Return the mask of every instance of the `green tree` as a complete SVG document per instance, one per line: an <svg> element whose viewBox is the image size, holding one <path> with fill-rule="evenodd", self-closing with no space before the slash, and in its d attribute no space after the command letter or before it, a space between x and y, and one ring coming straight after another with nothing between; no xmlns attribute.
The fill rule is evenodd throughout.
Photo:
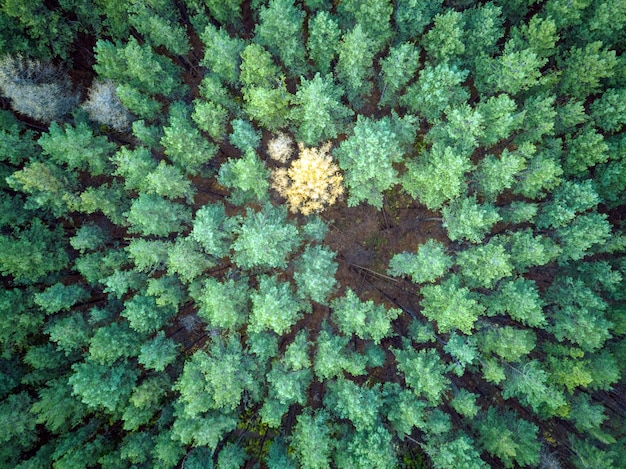
<svg viewBox="0 0 626 469"><path fill-rule="evenodd" d="M391 321L395 319L401 314L401 310L397 309L388 309L381 305L376 305L370 300L363 302L358 297L352 290L348 288L343 297L336 298L331 303L332 314L331 316L334 322L342 333L348 336L354 334L364 340L371 340L377 344L392 333L392 328Z"/></svg>
<svg viewBox="0 0 626 469"><path fill-rule="evenodd" d="M164 2L152 2L149 4L134 2L128 8L128 14L129 23L141 34L148 39L148 42L155 46L163 46L173 54L180 55L186 55L190 50L189 41L184 27L181 23L177 8Z"/></svg>
<svg viewBox="0 0 626 469"><path fill-rule="evenodd" d="M301 80L298 90L292 100L293 107L290 112L289 117L296 127L296 138L309 146L317 146L321 141L335 139L343 128L342 124L354 113L340 101L343 94L342 90L334 84L331 74L323 77L318 72L312 80Z"/></svg>
<svg viewBox="0 0 626 469"><path fill-rule="evenodd" d="M337 270L338 265L334 260L336 254L328 248L318 245L312 246L308 245L305 249L301 256L295 260L294 265L295 268L294 277L295 282L298 288L297 293L300 298L308 298L322 304L326 304L327 298L335 287L336 281L334 276Z"/></svg>
<svg viewBox="0 0 626 469"><path fill-rule="evenodd" d="M302 74L306 71L304 39L303 34L303 24L305 16L305 12L295 5L293 0L270 0L267 7L262 7L259 12L259 21L255 29L255 38L257 43L265 47L276 56L280 58L282 62L292 75L297 76Z"/></svg>
<svg viewBox="0 0 626 469"><path fill-rule="evenodd" d="M358 431L372 429L376 426L380 419L379 411L382 404L382 400L380 390L380 386L368 387L362 387L346 379L340 378L328 384L327 392L324 398L324 404L327 409L332 409L332 411L337 417L350 420L354 426Z"/></svg>
<svg viewBox="0 0 626 469"><path fill-rule="evenodd" d="M204 46L204 57L201 64L209 69L225 83L231 85L236 85L239 80L240 66L241 60L240 56L245 46L244 40L237 38L232 38L224 28L217 28L209 22L200 37Z"/></svg>
<svg viewBox="0 0 626 469"><path fill-rule="evenodd" d="M432 349L425 349L417 351L406 341L403 349L392 349L395 356L398 368L403 374L407 386L412 389L416 396L424 396L431 405L435 405L442 401L443 394L449 386L449 382L445 375L445 363L440 359L436 350Z"/></svg>
<svg viewBox="0 0 626 469"><path fill-rule="evenodd" d="M455 199L442 209L443 217L443 225L447 230L449 238L454 241L465 239L475 243L479 243L483 240L485 236L501 218L494 206L490 204L478 204L475 196L472 197Z"/></svg>
<svg viewBox="0 0 626 469"><path fill-rule="evenodd" d="M170 106L170 112L169 125L163 127L164 134L160 142L165 148L165 153L172 161L176 165L187 174L194 175L198 174L205 164L216 154L218 147L205 139L201 134L198 129L191 124L190 117L190 109L185 105L177 101Z"/></svg>
<svg viewBox="0 0 626 469"><path fill-rule="evenodd" d="M594 188L591 180L586 180L581 182L565 181L553 191L551 200L543 206L537 218L536 224L538 228L558 228L568 224L575 218L578 213L583 212L595 207L599 202L599 198Z"/></svg>
<svg viewBox="0 0 626 469"><path fill-rule="evenodd" d="M104 409L112 414L120 411L126 404L138 379L139 371L125 360L113 365L106 365L89 360L72 365L73 372L67 382L72 386L74 394L91 409Z"/></svg>
<svg viewBox="0 0 626 469"><path fill-rule="evenodd" d="M399 99L400 93L415 74L420 64L420 49L410 42L406 42L395 46L391 47L386 57L380 61L381 69L381 77L379 85L381 92L381 97L379 103L379 107L386 105L394 105Z"/></svg>
<svg viewBox="0 0 626 469"><path fill-rule="evenodd" d="M431 23L433 19L442 9L443 0L437 0L430 2L423 2L419 0L400 0L396 3L393 16L397 29L398 41L417 40L427 26Z"/></svg>
<svg viewBox="0 0 626 469"><path fill-rule="evenodd" d="M409 160L406 164L407 170L401 179L402 188L410 195L417 198L430 210L440 209L447 201L455 199L467 191L466 174L472 167L471 160L460 152L450 147L435 142L429 150L423 152L418 159Z"/></svg>
<svg viewBox="0 0 626 469"><path fill-rule="evenodd" d="M450 9L434 17L434 26L422 37L422 43L429 56L432 57L434 63L455 62L457 58L463 54L465 50L465 45L463 39L464 28L465 26L464 15L460 12Z"/></svg>
<svg viewBox="0 0 626 469"><path fill-rule="evenodd" d="M119 43L115 44L102 38L98 40L94 49L96 59L96 63L93 68L101 78L109 79L117 83L124 83L140 92L150 95L157 95L172 96L184 88L180 80L180 72L177 66L168 58L155 52L149 44L140 44L132 35L124 46Z"/></svg>
<svg viewBox="0 0 626 469"><path fill-rule="evenodd" d="M518 418L511 410L500 413L491 406L482 417L477 425L480 437L479 442L490 454L499 458L507 468L512 467L516 464L522 465L537 464L539 460L540 443L537 439L538 427L528 421Z"/></svg>
<svg viewBox="0 0 626 469"><path fill-rule="evenodd" d="M569 277L556 278L546 294L548 306L550 325L547 329L554 333L559 341L566 339L578 345L585 351L594 351L600 349L611 334L612 323L605 318L605 312L609 305L598 295L590 289L580 280L576 280Z"/></svg>
<svg viewBox="0 0 626 469"><path fill-rule="evenodd" d="M479 141L486 146L494 145L501 140L509 138L514 132L522 128L525 115L525 111L517 111L517 106L514 100L504 93L497 96L493 96L482 102L477 106L477 110L484 118L484 132Z"/></svg>
<svg viewBox="0 0 626 469"><path fill-rule="evenodd" d="M422 314L430 320L436 322L439 333L445 333L457 329L466 334L471 334L477 320L485 311L485 307L480 304L468 288L460 286L459 278L454 276L436 285L428 285L421 288L423 299L421 303L423 308Z"/></svg>
<svg viewBox="0 0 626 469"><path fill-rule="evenodd" d="M374 43L363 29L361 24L357 24L353 29L343 35L337 48L338 54L338 59L335 71L340 83L345 89L348 100L354 108L360 108L363 104L363 100L365 96L369 95L372 85L371 79L373 75Z"/></svg>
<svg viewBox="0 0 626 469"><path fill-rule="evenodd" d="M330 457L332 446L331 429L329 423L330 417L325 410L319 410L315 412L308 411L297 416L295 425L291 437L291 446L302 469L311 469L330 466Z"/></svg>
<svg viewBox="0 0 626 469"><path fill-rule="evenodd" d="M302 316L302 306L298 301L289 283L278 280L274 277L263 276L259 280L259 286L258 291L253 292L250 296L252 304L249 324L247 329L253 332L259 332L270 329L280 335L287 333L291 328Z"/></svg>
<svg viewBox="0 0 626 469"><path fill-rule="evenodd" d="M422 116L432 123L440 119L442 113L446 107L462 104L469 99L469 94L466 89L461 86L469 74L469 70L460 70L455 66L444 62L432 67L429 63L419 72L417 81L407 87L400 100L401 104L405 105L412 113Z"/></svg>
<svg viewBox="0 0 626 469"><path fill-rule="evenodd" d="M245 269L249 269L257 267L268 268L284 268L287 264L286 257L299 245L300 241L297 228L286 220L287 211L285 207L279 208L267 204L261 211L256 212L247 207L246 217L241 219L241 225L234 230L238 236L231 246L234 251L232 258L234 263Z"/></svg>
<svg viewBox="0 0 626 469"><path fill-rule="evenodd" d="M261 132L255 129L250 122L242 119L235 119L231 121L232 132L229 136L229 142L236 147L244 154L247 150L254 150L258 148L261 142Z"/></svg>
<svg viewBox="0 0 626 469"><path fill-rule="evenodd" d="M419 246L416 253L404 252L394 255L389 262L389 268L387 273L394 276L408 275L414 283L434 282L448 271L452 265L452 259L446 252L445 246L441 243L431 238Z"/></svg>
<svg viewBox="0 0 626 469"><path fill-rule="evenodd" d="M497 282L503 278L511 276L513 272L513 266L511 260L511 256L507 253L502 245L496 242L490 242L482 245L469 247L458 254L456 260L457 265L459 265L461 274L465 284L471 287L477 287L492 288Z"/></svg>
<svg viewBox="0 0 626 469"><path fill-rule="evenodd" d="M336 335L324 324L322 329L318 335L316 342L317 345L314 360L314 371L318 380L324 380L336 377L340 377L344 375L344 371L354 376L357 376L366 374L366 357L348 349L347 345L350 339L344 336Z"/></svg>
<svg viewBox="0 0 626 469"><path fill-rule="evenodd" d="M218 182L224 186L233 190L229 198L231 202L238 205L242 205L249 201L264 202L268 197L269 181L268 183L269 172L266 168L265 164L254 150L249 149L244 152L243 157L234 159L230 158L221 166L218 175Z"/></svg>
<svg viewBox="0 0 626 469"><path fill-rule="evenodd" d="M90 297L89 292L81 286L77 284L68 285L58 282L40 292L34 295L34 302L47 314L51 314L63 311L68 311L78 304Z"/></svg>
<svg viewBox="0 0 626 469"><path fill-rule="evenodd" d="M154 297L141 294L136 294L124 303L124 308L120 314L128 320L131 328L140 334L158 331L167 324L176 311L170 307L158 306Z"/></svg>
<svg viewBox="0 0 626 469"><path fill-rule="evenodd" d="M209 327L214 327L235 329L246 323L249 309L250 297L250 293L247 286L244 282L231 279L221 282L213 278L209 278L204 281L200 290L193 296L199 306L198 316L206 322Z"/></svg>
<svg viewBox="0 0 626 469"><path fill-rule="evenodd" d="M139 351L138 358L138 362L147 369L158 371L163 371L166 367L174 362L178 356L177 345L174 341L167 337L163 331L159 331L155 336L142 344ZM133 401L133 396L130 400Z"/></svg>
<svg viewBox="0 0 626 469"><path fill-rule="evenodd" d="M597 132L595 128L591 126L586 126L571 137L566 139L566 143L567 149L564 155L563 168L566 174L571 175L580 175L585 173L587 169L591 168L599 163L605 163L609 157L608 151L609 147L605 142L602 134Z"/></svg>
<svg viewBox="0 0 626 469"><path fill-rule="evenodd" d="M186 416L195 418L212 409L220 409L226 412L232 411L238 407L245 392L253 392L258 385L254 377L251 360L245 356L238 338L232 336L225 341L218 339L211 342L205 350L197 350L185 363L183 371L174 387L180 394L179 401L183 403ZM201 423L200 419L196 425Z"/></svg>
<svg viewBox="0 0 626 469"><path fill-rule="evenodd" d="M141 336L131 329L127 321L115 322L97 329L94 333L89 343L89 360L102 365L113 365L117 360L136 357L139 352L140 342Z"/></svg>
<svg viewBox="0 0 626 469"><path fill-rule="evenodd" d="M191 237L200 244L203 250L208 254L217 258L221 258L226 255L230 246L233 226L233 222L227 216L223 203L219 202L218 203L205 205L198 209L194 215L193 228L191 232Z"/></svg>
<svg viewBox="0 0 626 469"><path fill-rule="evenodd" d="M189 224L191 216L188 207L168 200L154 194L140 194L138 198L134 199L130 207L129 211L125 213L129 226L130 233L139 233L146 235L167 236L171 233L176 233L182 231L184 225Z"/></svg>
<svg viewBox="0 0 626 469"><path fill-rule="evenodd" d="M591 112L591 116L596 126L607 132L619 132L626 124L626 88L611 88L604 91L598 99L594 100L590 107Z"/></svg>
<svg viewBox="0 0 626 469"><path fill-rule="evenodd" d="M523 155L517 152L510 152L504 149L498 158L490 154L485 156L480 162L474 175L481 194L489 201L495 201L500 194L514 185L516 181L516 176L526 168L526 161Z"/></svg>
<svg viewBox="0 0 626 469"><path fill-rule="evenodd" d="M398 176L393 164L402 160L403 154L403 135L398 133L398 129L388 117L378 120L358 116L353 135L343 142L334 152L338 159L340 167L345 171L345 180L349 191L348 206L356 206L360 201L365 201L378 208L382 207L383 201L382 193L398 181ZM413 119L405 118L399 122L401 130L410 134L415 131L415 123Z"/></svg>
<svg viewBox="0 0 626 469"><path fill-rule="evenodd" d="M560 88L561 92L574 98L583 100L590 94L596 93L602 89L600 80L612 76L614 72L613 69L617 66L616 52L612 50L602 50L604 44L600 41L587 43L583 49L575 46L569 49L560 62L560 66L563 71L560 84Z"/></svg>
<svg viewBox="0 0 626 469"><path fill-rule="evenodd" d="M512 280L507 280L500 282L496 291L491 295L480 301L487 306L489 315L507 314L513 319L531 327L539 327L544 325L546 321L543 309L544 302L540 296L536 283L528 279L519 278Z"/></svg>
<svg viewBox="0 0 626 469"><path fill-rule="evenodd" d="M317 69L323 76L331 72L331 66L333 61L337 55L337 44L339 44L341 33L336 20L326 11L319 11L313 16L309 17L308 28L309 33L307 43L308 56L315 64Z"/></svg>
<svg viewBox="0 0 626 469"><path fill-rule="evenodd" d="M505 361L510 362L515 362L527 357L530 352L536 347L536 335L530 330L520 329L509 326L499 327L495 326L483 331L479 336L480 351L489 355L496 354Z"/></svg>

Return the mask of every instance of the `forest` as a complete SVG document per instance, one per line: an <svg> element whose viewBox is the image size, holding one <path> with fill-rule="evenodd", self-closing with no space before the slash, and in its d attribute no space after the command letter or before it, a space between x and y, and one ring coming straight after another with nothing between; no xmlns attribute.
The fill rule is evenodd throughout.
<svg viewBox="0 0 626 469"><path fill-rule="evenodd" d="M0 10L0 468L15 469L146 468L223 469L337 469L626 468L626 0L2 0Z"/></svg>

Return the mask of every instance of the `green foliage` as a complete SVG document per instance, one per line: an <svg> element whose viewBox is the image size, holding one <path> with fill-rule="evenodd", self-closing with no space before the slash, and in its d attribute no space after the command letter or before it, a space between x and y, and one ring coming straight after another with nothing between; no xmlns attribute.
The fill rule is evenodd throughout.
<svg viewBox="0 0 626 469"><path fill-rule="evenodd" d="M157 371L162 371L176 360L177 356L177 346L175 342L165 336L164 331L159 331L156 336L143 344L140 349L138 357L138 362L147 369L151 369Z"/></svg>
<svg viewBox="0 0 626 469"><path fill-rule="evenodd" d="M354 426L358 431L366 430L374 428L379 419L379 409L382 405L382 401L379 386L370 388L361 387L351 381L341 378L335 381L331 381L328 385L328 391L324 398L324 403L337 417L350 420Z"/></svg>
<svg viewBox="0 0 626 469"><path fill-rule="evenodd" d="M478 287L491 288L501 279L512 275L513 271L513 266L511 262L511 256L507 253L502 245L496 242L492 243L490 242L482 245L470 247L462 251L457 255L456 262L459 265L461 274L465 284L472 287Z"/></svg>
<svg viewBox="0 0 626 469"><path fill-rule="evenodd" d="M230 245L231 231L233 228L231 220L227 217L223 203L206 204L195 212L191 237L198 242L206 253L217 258L224 257L228 251Z"/></svg>
<svg viewBox="0 0 626 469"><path fill-rule="evenodd" d="M307 44L308 55L315 64L320 73L324 75L328 74L331 70L331 65L337 54L337 46L341 36L341 32L335 19L327 11L321 11L309 18L308 29L309 32Z"/></svg>
<svg viewBox="0 0 626 469"><path fill-rule="evenodd" d="M136 357L139 351L140 339L141 337L130 328L128 322L125 321L121 322L115 322L103 327L98 328L93 335L89 344L89 360L104 365L111 365L120 359Z"/></svg>
<svg viewBox="0 0 626 469"><path fill-rule="evenodd" d="M436 350L432 349L414 350L407 341L403 349L392 349L396 359L398 368L404 375L405 381L408 387L412 389L417 396L424 396L431 405L436 405L441 401L443 394L448 387L449 383L444 375L445 371L445 365L441 360Z"/></svg>
<svg viewBox="0 0 626 469"><path fill-rule="evenodd" d="M179 237L169 250L167 262L168 270L169 274L177 274L182 281L188 284L201 275L210 268L216 265L212 258L206 255L201 249L200 244L190 237Z"/></svg>
<svg viewBox="0 0 626 469"><path fill-rule="evenodd" d="M566 225L576 218L577 213L586 211L596 206L599 202L599 198L594 188L591 180L586 180L581 182L565 181L553 191L551 201L543 206L537 218L536 224L538 228L558 228Z"/></svg>
<svg viewBox="0 0 626 469"><path fill-rule="evenodd" d="M328 467L330 462L330 455L332 447L331 430L329 426L329 416L325 411L321 410L316 412L310 412L302 413L296 418L297 422L293 430L291 437L291 446L300 465L304 469L312 469L322 467Z"/></svg>
<svg viewBox="0 0 626 469"><path fill-rule="evenodd" d="M93 67L101 78L109 79L116 83L123 83L138 91L152 95L160 94L166 96L171 96L179 92L182 86L178 67L168 58L155 52L149 44L140 44L132 35L124 46L119 43L115 44L99 38L94 49L96 59L96 63Z"/></svg>
<svg viewBox="0 0 626 469"><path fill-rule="evenodd" d="M468 288L460 287L458 277L454 276L436 285L429 285L421 287L421 293L423 297L421 304L423 308L422 314L432 321L436 322L439 333L446 333L457 329L466 334L471 334L478 317L484 313L485 309L473 296Z"/></svg>
<svg viewBox="0 0 626 469"><path fill-rule="evenodd" d="M192 118L199 128L204 131L215 141L222 141L226 135L226 127L228 120L228 111L221 105L210 101L206 102L201 100L194 100L194 111L192 115Z"/></svg>
<svg viewBox="0 0 626 469"><path fill-rule="evenodd" d="M490 204L478 204L475 197L461 198L454 200L447 206L443 207L443 225L447 230L449 238L454 241L465 239L474 243L480 243L486 235L501 218L494 206Z"/></svg>
<svg viewBox="0 0 626 469"><path fill-rule="evenodd" d="M148 39L148 42L155 46L163 46L173 54L180 55L186 55L190 50L189 41L184 26L180 24L180 20L177 9L163 2L151 2L150 6L144 3L133 3L129 8L129 23L141 34Z"/></svg>
<svg viewBox="0 0 626 469"><path fill-rule="evenodd" d="M198 316L206 322L209 327L217 327L222 328L235 329L243 325L247 320L247 313L249 309L249 292L246 284L241 281L236 281L232 279L222 282L212 278L208 278L202 285L200 291L193 297L199 304Z"/></svg>
<svg viewBox="0 0 626 469"><path fill-rule="evenodd" d="M239 79L239 72L241 60L240 55L245 46L244 40L237 38L231 38L226 30L222 28L217 28L213 25L209 23L200 37L204 45L204 58L201 64L208 68L224 82L230 85L235 85Z"/></svg>
<svg viewBox="0 0 626 469"><path fill-rule="evenodd" d="M249 150L254 150L259 147L261 140L261 132L254 129L251 123L245 120L239 119L231 120L232 132L229 136L229 142L240 150L241 152L245 153Z"/></svg>
<svg viewBox="0 0 626 469"><path fill-rule="evenodd" d="M566 226L557 230L556 233L562 253L559 262L567 262L567 260L579 260L589 254L590 249L596 245L602 245L607 242L611 235L611 226L607 219L607 215L593 212L592 213L580 215L573 222Z"/></svg>
<svg viewBox="0 0 626 469"><path fill-rule="evenodd" d="M480 336L480 348L483 353L490 354L495 353L504 360L508 362L515 362L527 356L536 347L536 335L530 330L519 329L505 325L504 327L496 327L484 331Z"/></svg>
<svg viewBox="0 0 626 469"><path fill-rule="evenodd" d="M503 92L516 96L519 92L538 86L542 77L541 68L547 63L547 59L539 57L533 49L529 48L518 49L513 42L507 41L502 54L497 57L479 57L476 66L476 86L481 94L488 95Z"/></svg>
<svg viewBox="0 0 626 469"><path fill-rule="evenodd" d="M271 330L280 335L282 335L289 331L301 316L302 306L297 300L294 293L291 288L290 284L279 280L275 277L264 276L260 278L258 291L253 292L250 296L252 305L248 329L252 332L260 332L266 330Z"/></svg>
<svg viewBox="0 0 626 469"><path fill-rule="evenodd" d="M587 43L583 49L575 46L569 49L560 64L563 71L560 84L561 92L576 99L584 99L590 94L596 93L601 90L600 80L609 77L613 76L613 69L617 64L616 55L615 51L609 50L601 50L603 46L601 41Z"/></svg>
<svg viewBox="0 0 626 469"><path fill-rule="evenodd" d="M432 123L437 121L446 107L459 105L467 101L470 94L460 85L465 81L469 73L467 70L460 70L455 66L444 62L434 66L427 64L419 73L417 81L407 87L406 91L400 100L412 113L422 116Z"/></svg>
<svg viewBox="0 0 626 469"><path fill-rule="evenodd" d="M321 304L325 304L328 297L335 287L336 283L334 276L339 265L334 261L335 253L326 247L316 245L314 246L307 246L301 256L295 260L294 266L295 268L294 279L298 288L298 296L302 298L308 298Z"/></svg>
<svg viewBox="0 0 626 469"><path fill-rule="evenodd" d="M390 48L386 57L381 60L381 81L379 85L381 92L381 98L379 103L379 107L397 102L401 91L414 76L420 64L420 49L411 43L407 42Z"/></svg>
<svg viewBox="0 0 626 469"><path fill-rule="evenodd" d="M181 204L175 203L155 194L140 194L131 204L129 211L125 213L129 227L130 233L139 233L146 235L167 236L171 233L177 233L181 231L185 225L189 224L191 216L189 208Z"/></svg>
<svg viewBox="0 0 626 469"><path fill-rule="evenodd" d="M68 311L77 304L89 298L89 292L79 285L75 284L67 286L61 283L57 283L47 288L43 292L34 294L34 302L47 314L52 314L61 311Z"/></svg>
<svg viewBox="0 0 626 469"><path fill-rule="evenodd" d="M348 336L354 334L364 340L371 340L377 344L392 333L391 321L395 319L401 314L401 310L397 309L388 309L381 305L376 305L370 300L363 302L358 297L352 290L348 288L344 296L334 299L331 303L332 315L333 322L337 324L341 332Z"/></svg>
<svg viewBox="0 0 626 469"><path fill-rule="evenodd" d="M398 181L398 176L393 164L401 161L403 155L402 138L391 119L387 117L379 120L375 120L358 116L356 125L353 134L338 147L334 152L338 159L340 167L345 171L345 181L349 191L348 206L356 206L363 200L378 208L382 207L383 201L382 193ZM398 122L404 130L410 132L415 126L415 121L406 118Z"/></svg>
<svg viewBox="0 0 626 469"><path fill-rule="evenodd" d="M446 252L445 246L441 243L431 238L418 247L417 253L404 252L394 255L389 262L389 268L387 272L391 275L395 276L408 275L414 283L432 283L445 274L452 265L452 259Z"/></svg>
<svg viewBox="0 0 626 469"><path fill-rule="evenodd" d="M245 357L239 340L236 336L232 336L225 342L215 340L204 350L196 351L185 363L183 371L174 388L180 392L179 401L184 404L184 411L186 416L199 418L201 414L213 409L220 409L227 412L233 410L240 404L244 391L253 391L256 385L249 358Z"/></svg>
<svg viewBox="0 0 626 469"><path fill-rule="evenodd" d="M437 13L441 12L443 0L437 0L429 2L423 2L420 0L400 0L395 5L394 18L398 31L398 41L417 40L424 30L426 26L430 24Z"/></svg>
<svg viewBox="0 0 626 469"><path fill-rule="evenodd" d="M543 311L543 306L544 302L541 298L535 282L527 279L520 278L512 280L507 280L500 282L496 291L481 302L487 305L489 315L507 314L514 319L528 326L533 327L543 326L545 323L545 317Z"/></svg>
<svg viewBox="0 0 626 469"><path fill-rule="evenodd" d="M91 361L86 361L72 365L73 374L69 377L68 382L72 387L74 392L82 402L92 409L106 409L112 414L122 409L128 400L136 383L139 372L126 361L111 365L106 365Z"/></svg>
<svg viewBox="0 0 626 469"><path fill-rule="evenodd" d="M462 467L470 469L481 469L486 467L475 447L475 442L462 432L459 436L452 440L443 442L438 439L434 439L433 443L426 446L425 450L431 459L433 466L438 469L442 469L450 467Z"/></svg>
<svg viewBox="0 0 626 469"><path fill-rule="evenodd" d="M343 35L337 48L338 60L335 69L340 83L345 89L348 100L356 109L362 106L364 97L368 95L372 88L372 84L371 79L373 75L374 44L363 29L362 24L358 24L352 29Z"/></svg>
<svg viewBox="0 0 626 469"><path fill-rule="evenodd" d="M609 328L613 325L603 316L608 305L604 300L590 289L580 280L576 280L569 277L564 277L556 280L550 287L547 293L549 303L551 326L547 329L553 332L559 341L566 339L578 345L585 351L593 351L599 349L610 336Z"/></svg>
<svg viewBox="0 0 626 469"><path fill-rule="evenodd" d="M286 257L299 245L300 241L297 228L286 221L287 211L284 207L279 208L267 205L260 211L256 212L247 207L246 217L241 219L241 224L234 230L238 236L231 246L234 251L232 259L237 265L245 269L260 267L265 268L284 268L286 264Z"/></svg>
<svg viewBox="0 0 626 469"><path fill-rule="evenodd" d="M599 163L605 163L608 159L608 147L604 140L603 135L597 132L595 128L591 126L586 126L570 138L566 139L567 151L564 157L563 169L567 175L579 175Z"/></svg>
<svg viewBox="0 0 626 469"><path fill-rule="evenodd" d="M190 108L179 102L171 104L169 124L163 128L164 134L160 142L165 148L166 155L182 170L187 174L196 175L209 160L214 156L218 149L217 146L207 141L201 134L191 123L189 118Z"/></svg>
<svg viewBox="0 0 626 469"><path fill-rule="evenodd" d="M309 146L316 146L322 141L336 138L343 128L343 122L354 114L351 110L342 104L340 100L343 94L343 90L335 85L330 74L322 77L318 72L312 80L303 79L292 101L295 106L291 109L289 117L296 127L296 138Z"/></svg>
<svg viewBox="0 0 626 469"><path fill-rule="evenodd" d="M255 38L257 43L266 47L271 53L280 58L283 64L292 75L299 75L304 73L306 69L304 40L303 35L303 25L305 12L295 5L293 0L270 0L267 7L262 7L259 12L259 22L255 29Z"/></svg>
<svg viewBox="0 0 626 469"><path fill-rule="evenodd" d="M413 197L417 197L428 208L432 210L439 209L447 201L456 198L466 191L465 173L471 169L471 161L459 152L450 147L434 143L428 151L423 152L417 160L410 160L406 163L407 169L401 180L402 188Z"/></svg>
<svg viewBox="0 0 626 469"><path fill-rule="evenodd" d="M174 312L172 308L158 306L154 297L138 294L124 303L124 308L120 315L128 319L131 328L140 334L157 331L163 327L173 315Z"/></svg>
<svg viewBox="0 0 626 469"><path fill-rule="evenodd" d="M314 360L314 370L316 377L320 380L326 380L335 377L340 377L344 375L344 371L354 376L366 374L366 357L348 349L347 345L350 339L348 337L337 335L323 326L317 338L317 347Z"/></svg>
<svg viewBox="0 0 626 469"><path fill-rule="evenodd" d="M487 155L481 161L476 172L474 173L481 193L486 200L493 201L504 191L511 188L516 183L515 179L516 175L526 168L526 162L524 156L516 152L509 152L505 148L498 159L492 155Z"/></svg>
<svg viewBox="0 0 626 469"><path fill-rule="evenodd" d="M615 87L604 91L602 95L592 103L590 107L591 111L591 116L596 126L607 132L617 132L621 130L626 123L626 88L615 89Z"/></svg>
<svg viewBox="0 0 626 469"><path fill-rule="evenodd" d="M218 178L219 183L226 187L233 189L230 199L231 202L240 205L250 201L261 202L265 201L268 197L269 181L268 183L269 172L266 168L264 163L253 149L249 149L244 152L243 157L235 159L229 158L220 168Z"/></svg>
<svg viewBox="0 0 626 469"><path fill-rule="evenodd" d="M465 45L463 41L463 36L465 23L463 13L452 10L448 10L444 13L434 16L434 26L423 36L422 43L426 51L432 58L434 63L454 62L456 58L464 53L465 49Z"/></svg>
<svg viewBox="0 0 626 469"><path fill-rule="evenodd" d="M492 406L482 417L478 425L480 437L479 441L486 451L500 459L507 468L512 467L516 464L523 466L531 464L537 464L539 460L540 443L535 439L538 429L534 424L519 418L511 411L498 413Z"/></svg>

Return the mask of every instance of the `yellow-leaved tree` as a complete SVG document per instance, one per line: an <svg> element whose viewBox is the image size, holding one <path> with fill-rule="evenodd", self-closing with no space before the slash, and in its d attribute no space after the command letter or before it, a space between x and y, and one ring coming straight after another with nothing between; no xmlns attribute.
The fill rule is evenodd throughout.
<svg viewBox="0 0 626 469"><path fill-rule="evenodd" d="M343 178L337 165L333 163L332 158L329 154L332 143L328 142L322 146L315 148L305 148L302 143L298 143L299 153L298 158L294 160L289 168L280 168L272 172L272 187L282 196L286 198L292 212L300 212L305 215L322 211L325 207L334 204L344 191L342 184Z"/></svg>

